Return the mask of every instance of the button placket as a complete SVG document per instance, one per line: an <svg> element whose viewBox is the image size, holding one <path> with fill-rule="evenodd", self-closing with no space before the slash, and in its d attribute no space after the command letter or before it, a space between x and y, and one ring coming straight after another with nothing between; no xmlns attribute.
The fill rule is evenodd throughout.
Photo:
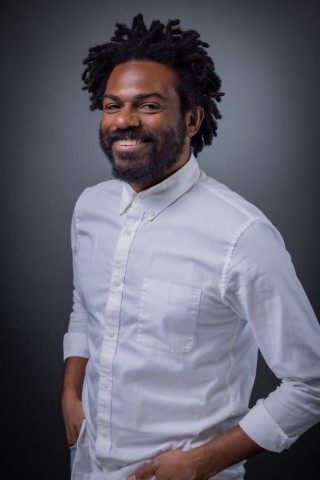
<svg viewBox="0 0 320 480"><path fill-rule="evenodd" d="M119 236L117 245L115 250L112 269L111 281L105 313L106 322L105 327L105 331L100 359L101 376L98 396L97 415L98 432L96 446L96 454L103 456L111 449L111 410L112 388L112 369L117 345L119 329L119 323L126 268L131 245L137 230L144 216L142 205L138 202L128 210L124 224Z"/></svg>

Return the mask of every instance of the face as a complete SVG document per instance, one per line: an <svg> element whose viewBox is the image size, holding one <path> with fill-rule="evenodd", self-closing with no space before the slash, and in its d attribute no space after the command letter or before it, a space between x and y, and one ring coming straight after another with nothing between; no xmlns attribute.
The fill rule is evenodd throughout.
<svg viewBox="0 0 320 480"><path fill-rule="evenodd" d="M191 113L182 118L180 110L180 100L175 88L176 76L173 70L162 64L151 61L130 61L114 68L108 80L103 100L103 112L99 134L101 146L112 164L114 177L130 183L136 191L142 190L159 182L181 167L188 159L190 155L190 131L195 129L194 121L191 121Z"/></svg>

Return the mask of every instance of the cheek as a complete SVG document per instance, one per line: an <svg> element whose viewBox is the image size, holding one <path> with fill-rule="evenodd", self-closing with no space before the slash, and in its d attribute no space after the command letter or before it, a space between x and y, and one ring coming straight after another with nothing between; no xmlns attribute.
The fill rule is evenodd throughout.
<svg viewBox="0 0 320 480"><path fill-rule="evenodd" d="M118 129L115 127L111 127L111 128L104 126L106 127L101 127L101 131L105 138L108 139L112 133L113 133Z"/></svg>
<svg viewBox="0 0 320 480"><path fill-rule="evenodd" d="M105 133L109 132L111 124L110 120L111 119L107 117L109 116L103 115L102 115L100 123L100 127L103 132Z"/></svg>
<svg viewBox="0 0 320 480"><path fill-rule="evenodd" d="M169 117L166 118L156 119L151 119L143 124L142 125L142 129L144 126L145 130L147 130L155 134L158 138L162 138L168 131L169 130L176 130L177 124Z"/></svg>
<svg viewBox="0 0 320 480"><path fill-rule="evenodd" d="M104 118L106 117L102 117L100 124L101 128L103 129L107 129L108 127L108 123L106 119Z"/></svg>

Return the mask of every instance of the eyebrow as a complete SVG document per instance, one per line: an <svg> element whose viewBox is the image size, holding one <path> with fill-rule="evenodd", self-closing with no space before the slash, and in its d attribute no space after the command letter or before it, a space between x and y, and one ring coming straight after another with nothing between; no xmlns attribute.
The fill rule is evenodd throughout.
<svg viewBox="0 0 320 480"><path fill-rule="evenodd" d="M152 97L156 97L160 99L165 101L167 100L164 96L157 92L145 92L147 93L143 93L137 94L134 98L137 100L143 100ZM102 98L106 98L110 99L114 101L120 102L121 100L121 98L115 95L109 93L105 93Z"/></svg>

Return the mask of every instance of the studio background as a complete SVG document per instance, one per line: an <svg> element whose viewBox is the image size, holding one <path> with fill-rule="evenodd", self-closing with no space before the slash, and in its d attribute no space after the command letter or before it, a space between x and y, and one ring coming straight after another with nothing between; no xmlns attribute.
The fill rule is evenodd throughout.
<svg viewBox="0 0 320 480"><path fill-rule="evenodd" d="M72 274L70 242L70 223L74 204L84 188L110 178L110 169L98 143L99 112L90 112L88 94L81 90L82 61L89 47L110 40L116 22L130 23L135 14L142 12L148 25L154 19L181 19L181 28L195 28L210 45L209 53L213 58L226 95L220 105L223 118L219 123L218 138L198 156L200 167L259 207L281 232L303 286L319 319L319 157L320 151L319 128L320 106L319 81L320 68L318 51L320 46L319 9L317 1L155 0L132 2L121 0L21 1L2 2L1 51L2 213L1 230L2 256L1 280L2 284L1 355L2 441L4 445L4 467L10 468L9 478L21 478L28 475L35 480L69 480L69 455L62 419L60 400L63 364L62 343L72 305ZM320 428L318 424L303 435L291 449L280 454L266 452L248 460L246 480L276 480L309 478L318 467ZM252 402L263 396L277 383L261 358L259 364L260 379L254 387Z"/></svg>

